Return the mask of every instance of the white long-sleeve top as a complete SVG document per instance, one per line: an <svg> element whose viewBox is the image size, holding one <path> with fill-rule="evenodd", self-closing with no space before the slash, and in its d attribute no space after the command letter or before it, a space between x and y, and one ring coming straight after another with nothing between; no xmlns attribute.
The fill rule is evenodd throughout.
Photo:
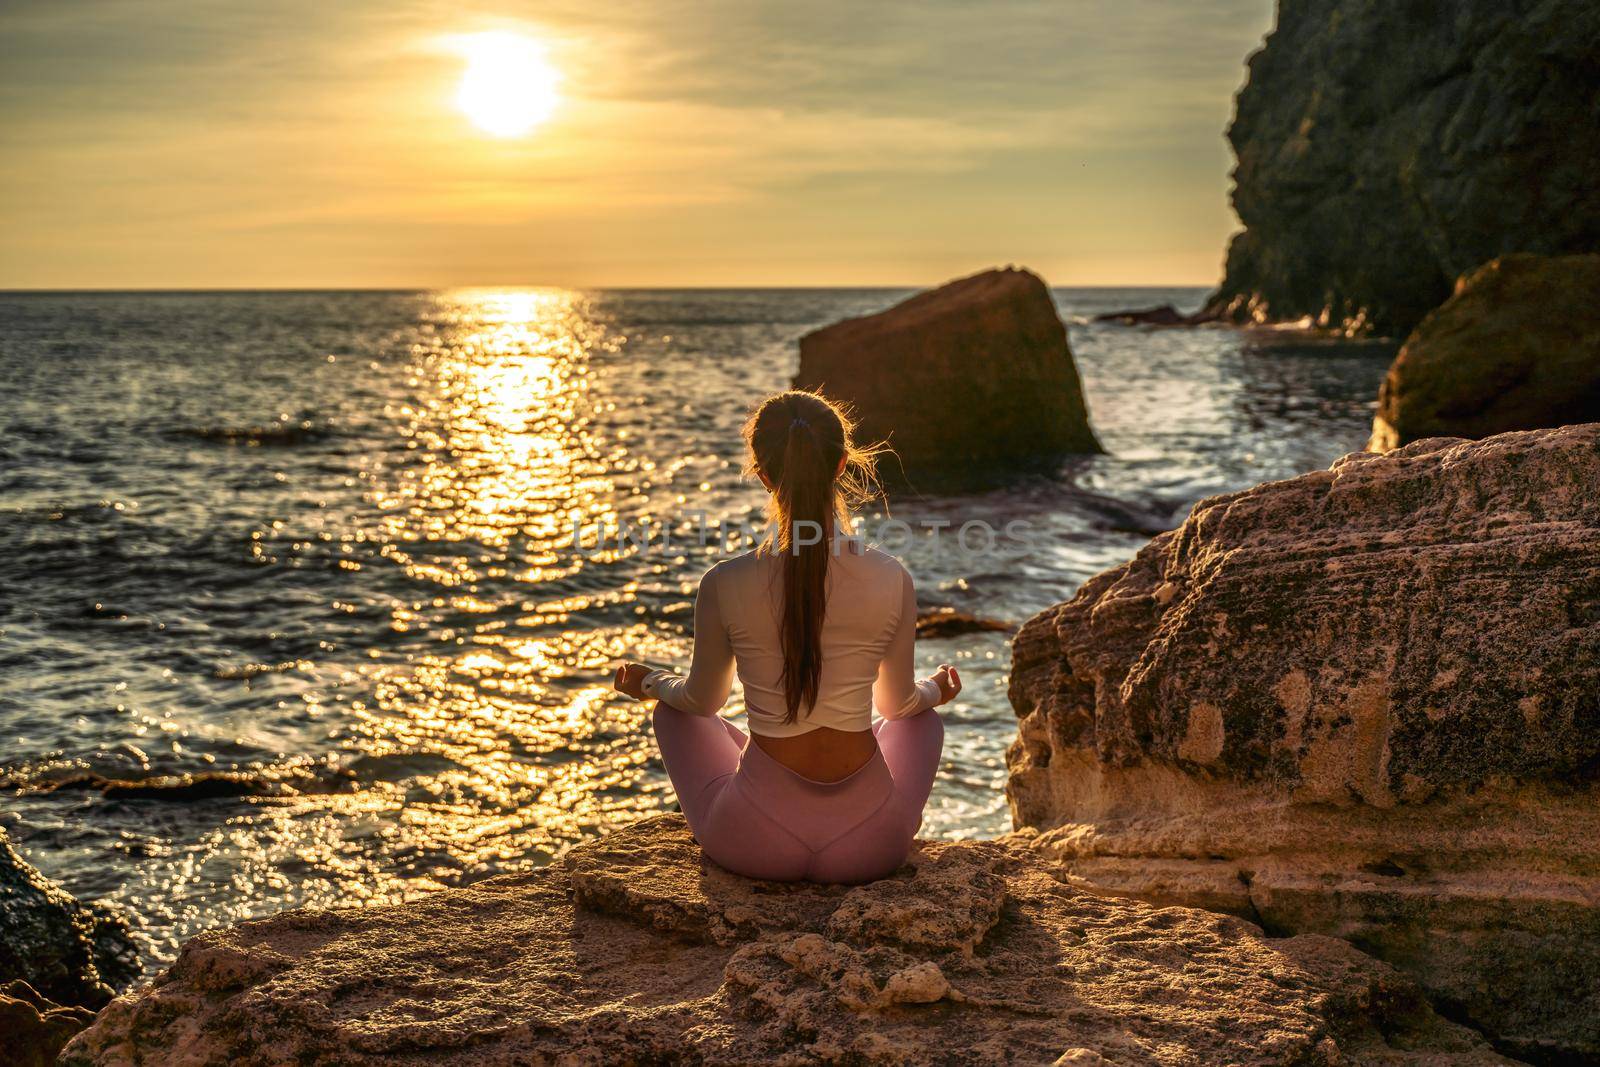
<svg viewBox="0 0 1600 1067"><path fill-rule="evenodd" d="M735 670L744 688L750 730L768 737L796 736L824 726L847 731L869 730L874 709L886 719L904 718L940 704L940 689L932 678L916 680L914 658L916 598L911 576L894 557L851 538L839 538L828 563L826 611L821 633L822 665L817 701L809 711L802 706L795 722L787 724L780 636L783 584L781 559L755 550L717 564L703 575L695 603L693 660L687 677L663 669L650 672L643 682L645 693L690 714L713 715L728 701Z"/></svg>

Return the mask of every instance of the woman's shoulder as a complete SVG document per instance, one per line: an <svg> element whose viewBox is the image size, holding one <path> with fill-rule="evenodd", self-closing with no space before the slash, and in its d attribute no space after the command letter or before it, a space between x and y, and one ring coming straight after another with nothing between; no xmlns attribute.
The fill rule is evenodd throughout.
<svg viewBox="0 0 1600 1067"><path fill-rule="evenodd" d="M902 562L896 557L876 546L861 542L861 550L854 555L861 561L861 566L888 581L896 584L911 581L911 575Z"/></svg>
<svg viewBox="0 0 1600 1067"><path fill-rule="evenodd" d="M759 567L758 550L752 550L714 562L703 574L701 580L702 586L711 583L733 581L744 575L751 573Z"/></svg>

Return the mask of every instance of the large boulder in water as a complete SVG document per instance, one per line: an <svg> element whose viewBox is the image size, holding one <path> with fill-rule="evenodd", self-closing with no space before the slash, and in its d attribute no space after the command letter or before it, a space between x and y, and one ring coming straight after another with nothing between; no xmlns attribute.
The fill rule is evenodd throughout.
<svg viewBox="0 0 1600 1067"><path fill-rule="evenodd" d="M1062 862L1071 881L1159 902L1209 907L1249 917L1274 932L1334 934L1412 974L1451 1017L1470 1022L1515 1056L1591 1062L1600 1051L1600 565L1600 424L1503 435L1480 442L1430 439L1384 455L1354 453L1326 470L1200 502L1181 528L1156 538L1129 563L1089 580L1074 598L1028 621L1015 640L1010 696L1020 720L1007 789L1015 823Z"/></svg>
<svg viewBox="0 0 1600 1067"><path fill-rule="evenodd" d="M657 817L574 850L563 865L432 894L406 904L335 911L300 910L196 937L157 983L115 1001L65 1050L61 1064L520 1064L998 1064L1481 1065L1504 1063L1477 1035L1435 1016L1411 981L1342 942L1320 937L1269 939L1249 921L1195 910L1162 908L1073 889L1031 851L982 842L923 843L896 876L858 887L758 882L728 874L705 861L680 816Z"/></svg>
<svg viewBox="0 0 1600 1067"><path fill-rule="evenodd" d="M1382 452L1425 437L1446 436L1478 438L1509 431L1600 421L1600 254L1555 257L1517 255L1500 258L1463 277L1450 300L1428 315L1403 345L1383 384L1369 449Z"/></svg>
<svg viewBox="0 0 1600 1067"><path fill-rule="evenodd" d="M1329 327L1402 336L1449 295L1456 277L1511 251L1559 254L1600 250L1600 198L1595 189L1595 163L1600 157L1600 5L1590 0L1454 0L1448 3L1396 3L1391 0L1280 0L1276 27L1252 59L1228 135L1237 158L1233 205L1244 227L1228 251L1225 277L1208 308L1239 321L1314 319Z"/></svg>
<svg viewBox="0 0 1600 1067"><path fill-rule="evenodd" d="M888 440L899 456L899 467L891 460L880 473L893 482L903 477L918 487L980 486L1031 469L1046 467L1068 454L1102 451L1089 425L1082 388L1063 326L1046 285L1030 271L1010 268L983 272L919 294L880 313L842 321L802 337L796 386L848 403L866 440Z"/></svg>
<svg viewBox="0 0 1600 1067"><path fill-rule="evenodd" d="M126 985L138 972L137 952L123 915L104 905L82 903L45 877L14 850L4 832L0 830L0 986L19 980L56 1004L97 1008L111 999L115 989Z"/></svg>

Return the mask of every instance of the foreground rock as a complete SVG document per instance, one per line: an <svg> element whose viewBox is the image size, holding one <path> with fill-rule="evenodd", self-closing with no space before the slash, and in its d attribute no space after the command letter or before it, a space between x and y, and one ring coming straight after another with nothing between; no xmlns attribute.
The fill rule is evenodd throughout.
<svg viewBox="0 0 1600 1067"><path fill-rule="evenodd" d="M25 861L0 830L0 985L19 980L54 1004L99 1008L138 973L137 953L124 918L108 907L79 902Z"/></svg>
<svg viewBox="0 0 1600 1067"><path fill-rule="evenodd" d="M1157 538L1129 563L1090 580L1075 599L1031 619L1015 640L1011 698L1021 720L1007 787L1015 822L1066 864L1075 883L1250 916L1275 933L1335 933L1412 974L1452 1016L1469 1021L1516 1055L1540 1059L1600 1057L1600 529L1600 424L1499 436L1479 443L1433 439L1385 455L1350 455L1328 470L1201 502L1181 528Z"/></svg>
<svg viewBox="0 0 1600 1067"><path fill-rule="evenodd" d="M55 1063L59 1053L72 1036L84 1029L93 1020L93 1013L84 1008L58 1005L41 996L23 981L12 981L0 987L0 1061L6 1067L46 1067Z"/></svg>
<svg viewBox="0 0 1600 1067"><path fill-rule="evenodd" d="M1511 251L1556 254L1600 249L1600 198L1594 192L1594 161L1600 158L1600 6L1589 0L1485 0L1400 4L1384 0L1281 0L1275 29L1253 57L1228 135L1237 158L1233 204L1244 227L1229 249L1224 280L1207 307L1237 321L1316 319L1322 326L1402 337L1449 294L1455 278Z"/></svg>
<svg viewBox="0 0 1600 1067"><path fill-rule="evenodd" d="M488 1064L790 1063L1247 1064L1502 1063L1475 1034L1435 1017L1409 981L1337 940L1313 937L1273 941L1239 918L1096 896L1063 884L1032 854L992 843L925 844L899 876L856 889L752 882L705 865L679 817L665 815L573 851L563 868L494 879L399 906L328 912L294 912L195 938L158 983L114 1002L64 1053L63 1064L197 1063Z"/></svg>
<svg viewBox="0 0 1600 1067"><path fill-rule="evenodd" d="M1370 449L1383 452L1415 440L1434 436L1485 437L1501 432L1600 421L1600 254L1557 257L1519 255L1500 258L1462 278L1450 300L1428 315L1402 347L1381 388Z"/></svg>
<svg viewBox="0 0 1600 1067"><path fill-rule="evenodd" d="M796 386L848 403L859 420L862 440L889 440L900 460L879 465L887 481L907 480L921 488L977 487L1015 476L1019 471L1047 467L1067 454L1102 451L1090 427L1079 377L1068 346L1066 333L1045 283L1027 270L990 270L919 294L883 312L840 322L802 337Z"/></svg>

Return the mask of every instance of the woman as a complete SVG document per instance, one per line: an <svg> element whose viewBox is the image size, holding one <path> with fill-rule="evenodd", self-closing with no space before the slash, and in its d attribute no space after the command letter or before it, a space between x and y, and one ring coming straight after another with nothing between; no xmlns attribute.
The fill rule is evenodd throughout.
<svg viewBox="0 0 1600 1067"><path fill-rule="evenodd" d="M848 419L817 394L794 391L767 398L745 425L750 467L770 493L772 532L761 548L713 566L701 580L695 606L693 659L687 677L630 662L618 670L614 686L635 699L657 698L652 720L663 758L688 823L707 856L728 870L755 878L850 883L884 877L903 863L918 827L942 750L943 722L934 709L960 693L960 676L948 664L922 682L914 679L915 592L910 576L894 558L850 536L850 508L869 494L873 453L852 445ZM729 697L735 668L744 687L751 739L716 714ZM874 707L884 720L872 725Z"/></svg>

